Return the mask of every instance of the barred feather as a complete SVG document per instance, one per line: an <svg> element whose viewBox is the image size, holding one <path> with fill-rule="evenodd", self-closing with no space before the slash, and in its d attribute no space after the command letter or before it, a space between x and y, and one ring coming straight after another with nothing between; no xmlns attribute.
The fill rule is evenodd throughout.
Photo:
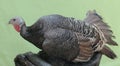
<svg viewBox="0 0 120 66"><path fill-rule="evenodd" d="M89 23L89 24L94 26L99 35L100 40L99 38L98 42L99 41L97 44L97 46L95 42L96 47L95 50L95 51L99 51L103 54L104 54L108 57L112 59L113 59L117 56L116 55L110 48L105 45L106 43L110 45L116 45L114 46L119 45L113 40L111 39L116 37L114 36L113 35L112 29L111 31L109 24L108 26L105 22L104 23L101 16L100 18L100 14L99 16L95 11L90 11L87 13L87 17L84 21L84 22Z"/></svg>
<svg viewBox="0 0 120 66"><path fill-rule="evenodd" d="M102 50L100 52L108 57L112 59L115 59L117 56L116 55L109 47L105 46L104 46Z"/></svg>
<svg viewBox="0 0 120 66"><path fill-rule="evenodd" d="M111 49L107 49L109 48L105 46L105 44L116 45L118 44L113 40L111 39L114 37L113 34L112 30L111 30L109 25L108 25L104 22L103 21L102 17L99 15L94 11L89 11L87 14L87 16L84 21L78 20L77 20L73 18L65 17L67 18L60 23L62 24L59 24L59 28L60 27L64 29L70 30L75 34L78 41L80 51L79 52L77 56L75 56L77 57L73 59L73 62L85 62L89 61L92 57L95 51L96 52L100 52L104 54L108 57L112 59L116 57L115 53L113 53Z"/></svg>
<svg viewBox="0 0 120 66"><path fill-rule="evenodd" d="M95 27L99 34L101 39L104 43L107 43L111 45L118 45L113 39L112 41L112 37L115 37L111 34L113 34L112 30L110 30L110 26L108 25L104 22L103 21L101 16L100 18L100 14L99 16L95 11L89 11L87 14L87 18L84 20L85 22L90 24L94 26L95 26Z"/></svg>

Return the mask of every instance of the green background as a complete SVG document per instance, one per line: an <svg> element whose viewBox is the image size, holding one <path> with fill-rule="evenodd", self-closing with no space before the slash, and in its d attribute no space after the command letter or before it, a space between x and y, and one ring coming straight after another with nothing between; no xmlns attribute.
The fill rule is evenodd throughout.
<svg viewBox="0 0 120 66"><path fill-rule="evenodd" d="M107 22L111 27L111 28L114 32L114 34L116 37L115 41L117 41L117 43L120 43L119 38L120 40L120 32L119 34L120 26L119 24L120 20L120 1L118 0L82 0L0 0L0 66L14 66L14 62L13 61L14 57L18 54L23 53L30 51L34 52L38 52L38 49L31 44L25 40L15 31L11 25L8 25L8 23L9 19L15 16L22 16L25 20L27 25L31 25L41 16L51 14L60 14L66 16L74 17L78 19L84 19L87 11L95 9L99 14L103 16L105 22ZM116 47L111 47L115 52L118 56L118 58L114 60L112 60L104 56L102 58L100 66L120 66L120 57L119 59L120 53L120 46Z"/></svg>

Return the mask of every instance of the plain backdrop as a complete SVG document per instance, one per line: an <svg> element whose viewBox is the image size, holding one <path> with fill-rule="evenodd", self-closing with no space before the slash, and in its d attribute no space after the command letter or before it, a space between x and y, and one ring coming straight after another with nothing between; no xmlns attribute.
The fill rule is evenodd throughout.
<svg viewBox="0 0 120 66"><path fill-rule="evenodd" d="M59 14L70 17L75 17L75 18L83 20L85 18L87 10L91 10L95 9L104 19L104 21L110 25L112 30L113 30L114 34L116 37L115 42L116 40L119 45L120 41L120 5L120 1L118 0L82 0L0 0L0 66L14 66L14 62L13 61L14 57L18 54L21 54L30 51L37 53L40 50L25 40L20 36L18 32L15 31L11 25L8 25L8 20L15 16L19 16L23 17L27 25L28 26L33 24L36 20L42 16L52 14ZM102 58L100 66L120 66L120 46L116 47L112 47L110 46L115 52L118 56L118 58L114 60L112 60L104 56Z"/></svg>

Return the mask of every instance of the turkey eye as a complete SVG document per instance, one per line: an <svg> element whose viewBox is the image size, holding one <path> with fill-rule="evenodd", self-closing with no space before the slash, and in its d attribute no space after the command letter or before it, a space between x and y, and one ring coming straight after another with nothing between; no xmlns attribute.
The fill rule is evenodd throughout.
<svg viewBox="0 0 120 66"><path fill-rule="evenodd" d="M16 21L16 19L13 19L13 21Z"/></svg>

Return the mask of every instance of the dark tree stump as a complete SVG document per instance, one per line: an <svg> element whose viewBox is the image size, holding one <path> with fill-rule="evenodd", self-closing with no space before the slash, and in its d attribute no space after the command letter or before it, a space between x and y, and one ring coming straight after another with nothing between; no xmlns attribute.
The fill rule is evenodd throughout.
<svg viewBox="0 0 120 66"><path fill-rule="evenodd" d="M31 52L29 52L22 54L17 55L15 59L14 58L15 66L99 66L100 61L102 54L100 53L95 53L93 57L90 61L86 62L73 63L73 62L66 61L62 59L57 58L49 56L48 55L41 51L42 52L40 52L37 54L35 54Z"/></svg>

